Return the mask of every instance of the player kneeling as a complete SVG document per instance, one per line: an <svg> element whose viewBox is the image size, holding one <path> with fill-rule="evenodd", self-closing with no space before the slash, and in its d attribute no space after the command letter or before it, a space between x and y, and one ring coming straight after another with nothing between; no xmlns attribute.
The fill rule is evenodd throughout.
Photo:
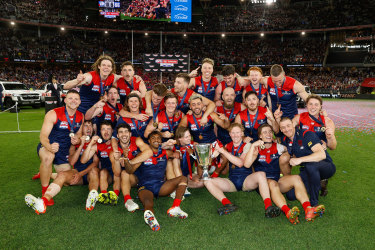
<svg viewBox="0 0 375 250"><path fill-rule="evenodd" d="M182 219L187 218L188 214L181 210L180 206L187 184L187 179L185 176L181 176L165 181L166 168L168 159L173 157L173 152L169 150L161 149L162 139L162 134L158 131L152 131L148 137L149 144L153 152L153 156L145 161L140 166L129 164L129 160L125 158L125 169L130 174L134 174L137 178L139 188L138 191L138 195L145 209L144 216L145 223L150 226L153 231L157 231L161 228L154 215L153 202L154 197L163 196L167 196L176 190L176 197L171 208L166 213L171 217L178 217Z"/></svg>
<svg viewBox="0 0 375 250"><path fill-rule="evenodd" d="M94 207L98 197L98 193L97 191L99 183L98 171L97 166L100 160L96 156L90 159L87 163L83 164L80 161L81 155L88 145L93 132L93 125L90 119L84 122L83 127L81 141L79 145L71 145L69 152L69 164L75 168L67 171L59 172L54 182L50 184L48 188L41 198L37 198L30 194L25 195L25 201L28 206L34 209L37 214L45 213L46 209L46 204L55 196L59 193L63 185L89 185L90 192L86 201L86 210L91 211Z"/></svg>
<svg viewBox="0 0 375 250"><path fill-rule="evenodd" d="M311 205L304 185L300 176L296 175L288 175L280 178L280 170L279 161L281 154L288 152L285 146L273 142L273 132L271 126L267 124L264 124L259 127L258 132L259 140L252 144L250 150L245 159L245 165L251 166L253 164L255 171L265 172L270 190L272 199L277 206L284 212L288 220L293 224L299 223L299 218L298 218L300 211L296 206L291 209L288 206L282 193L287 193L287 197L289 196L287 192L292 193L294 192L296 197L300 202L304 208L306 221L312 221L318 216L323 214L325 210L324 204L313 207Z"/></svg>
<svg viewBox="0 0 375 250"><path fill-rule="evenodd" d="M265 216L268 218L275 217L280 215L280 208L272 206L272 202L270 198L270 193L265 174L262 172L258 172L252 173L252 170L248 164L244 165L245 156L249 149L249 145L243 141L244 129L242 125L237 123L232 123L228 130L232 141L223 148L216 145L214 155L216 151L221 154L223 158L223 166L229 160L229 178L215 178L204 182L205 185L210 193L217 199L222 202L223 207L219 208L218 211L219 215L228 214L237 210L238 207L229 201L224 194L225 192L248 191L258 189L265 206Z"/></svg>

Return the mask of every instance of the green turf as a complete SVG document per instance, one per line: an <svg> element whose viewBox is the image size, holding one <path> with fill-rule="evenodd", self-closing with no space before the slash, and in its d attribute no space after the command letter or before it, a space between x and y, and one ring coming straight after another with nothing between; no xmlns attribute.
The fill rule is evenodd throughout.
<svg viewBox="0 0 375 250"><path fill-rule="evenodd" d="M182 204L182 209L189 214L189 218L183 220L167 217L166 212L172 203L172 198L159 198L155 204L155 214L161 226L160 232L152 232L143 220L143 213L139 211L133 214L127 212L123 205L122 194L118 206L112 207L98 204L92 212L85 211L85 202L88 192L87 186L77 187L64 187L59 195L55 197L55 205L48 208L46 213L38 216L24 204L24 195L28 193L40 196L40 181L32 181L31 176L38 171L39 162L35 149L38 142L39 133L22 133L0 134L0 167L1 199L0 212L4 217L0 224L0 249L35 248L109 248L164 249L168 248L217 249L334 249L374 249L375 245L374 235L375 187L374 181L375 173L375 135L347 129L343 130L337 129L338 148L331 155L337 167L337 172L329 182L329 195L319 201L326 205L327 213L310 224L304 221L302 216L300 225L292 225L282 216L272 219L265 219L263 203L256 192L247 193L243 192L228 194L228 198L237 204L240 208L236 213L220 217L215 210L220 204L205 190L191 190L192 196L187 198ZM40 129L44 112L30 109L20 112L21 130ZM0 114L0 130L17 130L14 126L15 114ZM302 209L298 202L290 202L291 205L297 205ZM136 197L134 188L131 196Z"/></svg>

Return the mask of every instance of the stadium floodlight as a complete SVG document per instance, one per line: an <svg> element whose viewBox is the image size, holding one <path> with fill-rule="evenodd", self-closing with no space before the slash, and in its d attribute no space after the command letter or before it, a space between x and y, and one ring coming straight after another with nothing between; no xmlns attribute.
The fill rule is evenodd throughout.
<svg viewBox="0 0 375 250"><path fill-rule="evenodd" d="M188 36L186 35L188 34L183 34L184 37Z"/></svg>
<svg viewBox="0 0 375 250"><path fill-rule="evenodd" d="M63 31L66 29L63 27L59 28Z"/></svg>
<svg viewBox="0 0 375 250"><path fill-rule="evenodd" d="M306 34L304 30L303 32L302 30L301 35L305 35Z"/></svg>
<svg viewBox="0 0 375 250"><path fill-rule="evenodd" d="M264 37L264 33L263 32L259 35L262 37Z"/></svg>
<svg viewBox="0 0 375 250"><path fill-rule="evenodd" d="M266 4L269 5L273 3L275 1L271 0L266 0Z"/></svg>
<svg viewBox="0 0 375 250"><path fill-rule="evenodd" d="M12 21L12 22L9 23L14 26L15 24L16 23Z"/></svg>
<svg viewBox="0 0 375 250"><path fill-rule="evenodd" d="M108 31L106 31L103 33L108 34Z"/></svg>
<svg viewBox="0 0 375 250"><path fill-rule="evenodd" d="M351 43L353 43L353 40L350 40Z"/></svg>
<svg viewBox="0 0 375 250"><path fill-rule="evenodd" d="M148 33L146 31L145 36L148 36Z"/></svg>
<svg viewBox="0 0 375 250"><path fill-rule="evenodd" d="M220 35L223 37L225 37L225 34L223 33Z"/></svg>

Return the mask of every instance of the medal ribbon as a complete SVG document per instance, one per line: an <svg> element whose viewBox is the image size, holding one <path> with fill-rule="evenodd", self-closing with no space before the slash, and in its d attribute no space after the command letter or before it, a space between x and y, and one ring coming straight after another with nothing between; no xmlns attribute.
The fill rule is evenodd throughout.
<svg viewBox="0 0 375 250"><path fill-rule="evenodd" d="M165 110L165 114L168 124L169 130L172 134L174 131L174 125L173 127L175 115L173 115L172 122L171 124L170 121L170 120L168 116L166 111Z"/></svg>
<svg viewBox="0 0 375 250"><path fill-rule="evenodd" d="M250 129L253 129L256 123L258 116L259 110L258 108L254 118L253 122L252 122L250 117L249 110L247 110L247 114L248 120L250 127Z"/></svg>
<svg viewBox="0 0 375 250"><path fill-rule="evenodd" d="M74 133L74 129L76 125L76 113L74 114L73 123L71 123L69 115L65 107L65 115L70 128L70 133Z"/></svg>
<svg viewBox="0 0 375 250"><path fill-rule="evenodd" d="M200 135L202 135L202 131L203 132L199 124L198 123L198 122L195 116L193 114L192 116L194 120L194 124L195 123L197 127L199 132L200 132Z"/></svg>
<svg viewBox="0 0 375 250"><path fill-rule="evenodd" d="M138 127L138 122L133 118L131 118L133 124L136 128L136 132L139 138L140 137L141 137L139 133L140 129L140 127Z"/></svg>
<svg viewBox="0 0 375 250"><path fill-rule="evenodd" d="M184 103L185 100L187 96L187 91L188 93L187 89L183 97L179 103L177 107L179 110L181 108Z"/></svg>
<svg viewBox="0 0 375 250"><path fill-rule="evenodd" d="M275 83L274 86L274 87L277 100L277 106L279 104L279 100L278 89ZM285 77L284 79L281 87L281 91L282 91L285 81Z"/></svg>
<svg viewBox="0 0 375 250"><path fill-rule="evenodd" d="M119 111L119 109L116 103L115 105L116 106L114 106L108 102L106 103L114 110L118 113Z"/></svg>
<svg viewBox="0 0 375 250"><path fill-rule="evenodd" d="M156 110L156 112L154 112L154 106L152 100L151 103L153 114L153 122L155 123L156 122L156 118L159 112L160 104L158 106Z"/></svg>
<svg viewBox="0 0 375 250"><path fill-rule="evenodd" d="M211 86L212 80L212 76L207 87L207 89L205 89L203 80L203 76L201 79L202 93L202 95L205 96L207 95Z"/></svg>
<svg viewBox="0 0 375 250"><path fill-rule="evenodd" d="M261 100L262 93L261 95L262 89L262 84L259 84L259 88L258 91L259 89L258 95L258 99ZM251 83L250 84L250 85L253 91L257 93L257 92Z"/></svg>
<svg viewBox="0 0 375 250"><path fill-rule="evenodd" d="M237 156L238 156L238 153L243 144L243 141L241 141L241 143L238 147L235 153L234 151L234 147L235 149L234 145L233 143L232 149L232 153L231 151L232 155ZM229 167L232 167L233 164L231 162Z"/></svg>
<svg viewBox="0 0 375 250"><path fill-rule="evenodd" d="M131 83L130 83L124 79L125 82L130 89L130 93L133 89L134 90L133 78L131 81Z"/></svg>
<svg viewBox="0 0 375 250"><path fill-rule="evenodd" d="M309 117L313 120L319 124L324 127L325 125L321 118L320 114L318 119L317 119L313 116L309 114Z"/></svg>

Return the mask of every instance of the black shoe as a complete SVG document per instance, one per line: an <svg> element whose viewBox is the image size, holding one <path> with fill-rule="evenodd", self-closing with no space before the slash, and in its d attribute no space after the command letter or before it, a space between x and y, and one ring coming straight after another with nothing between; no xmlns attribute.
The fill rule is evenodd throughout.
<svg viewBox="0 0 375 250"><path fill-rule="evenodd" d="M219 215L224 215L229 214L237 210L239 208L236 205L232 204L228 204L224 206L217 209Z"/></svg>
<svg viewBox="0 0 375 250"><path fill-rule="evenodd" d="M281 211L281 209L279 207L271 206L267 208L265 212L265 217L269 218L278 217L280 215Z"/></svg>
<svg viewBox="0 0 375 250"><path fill-rule="evenodd" d="M323 197L327 195L328 193L327 187L328 183L328 179L325 179L320 181L321 187L321 188L320 196L324 196Z"/></svg>

